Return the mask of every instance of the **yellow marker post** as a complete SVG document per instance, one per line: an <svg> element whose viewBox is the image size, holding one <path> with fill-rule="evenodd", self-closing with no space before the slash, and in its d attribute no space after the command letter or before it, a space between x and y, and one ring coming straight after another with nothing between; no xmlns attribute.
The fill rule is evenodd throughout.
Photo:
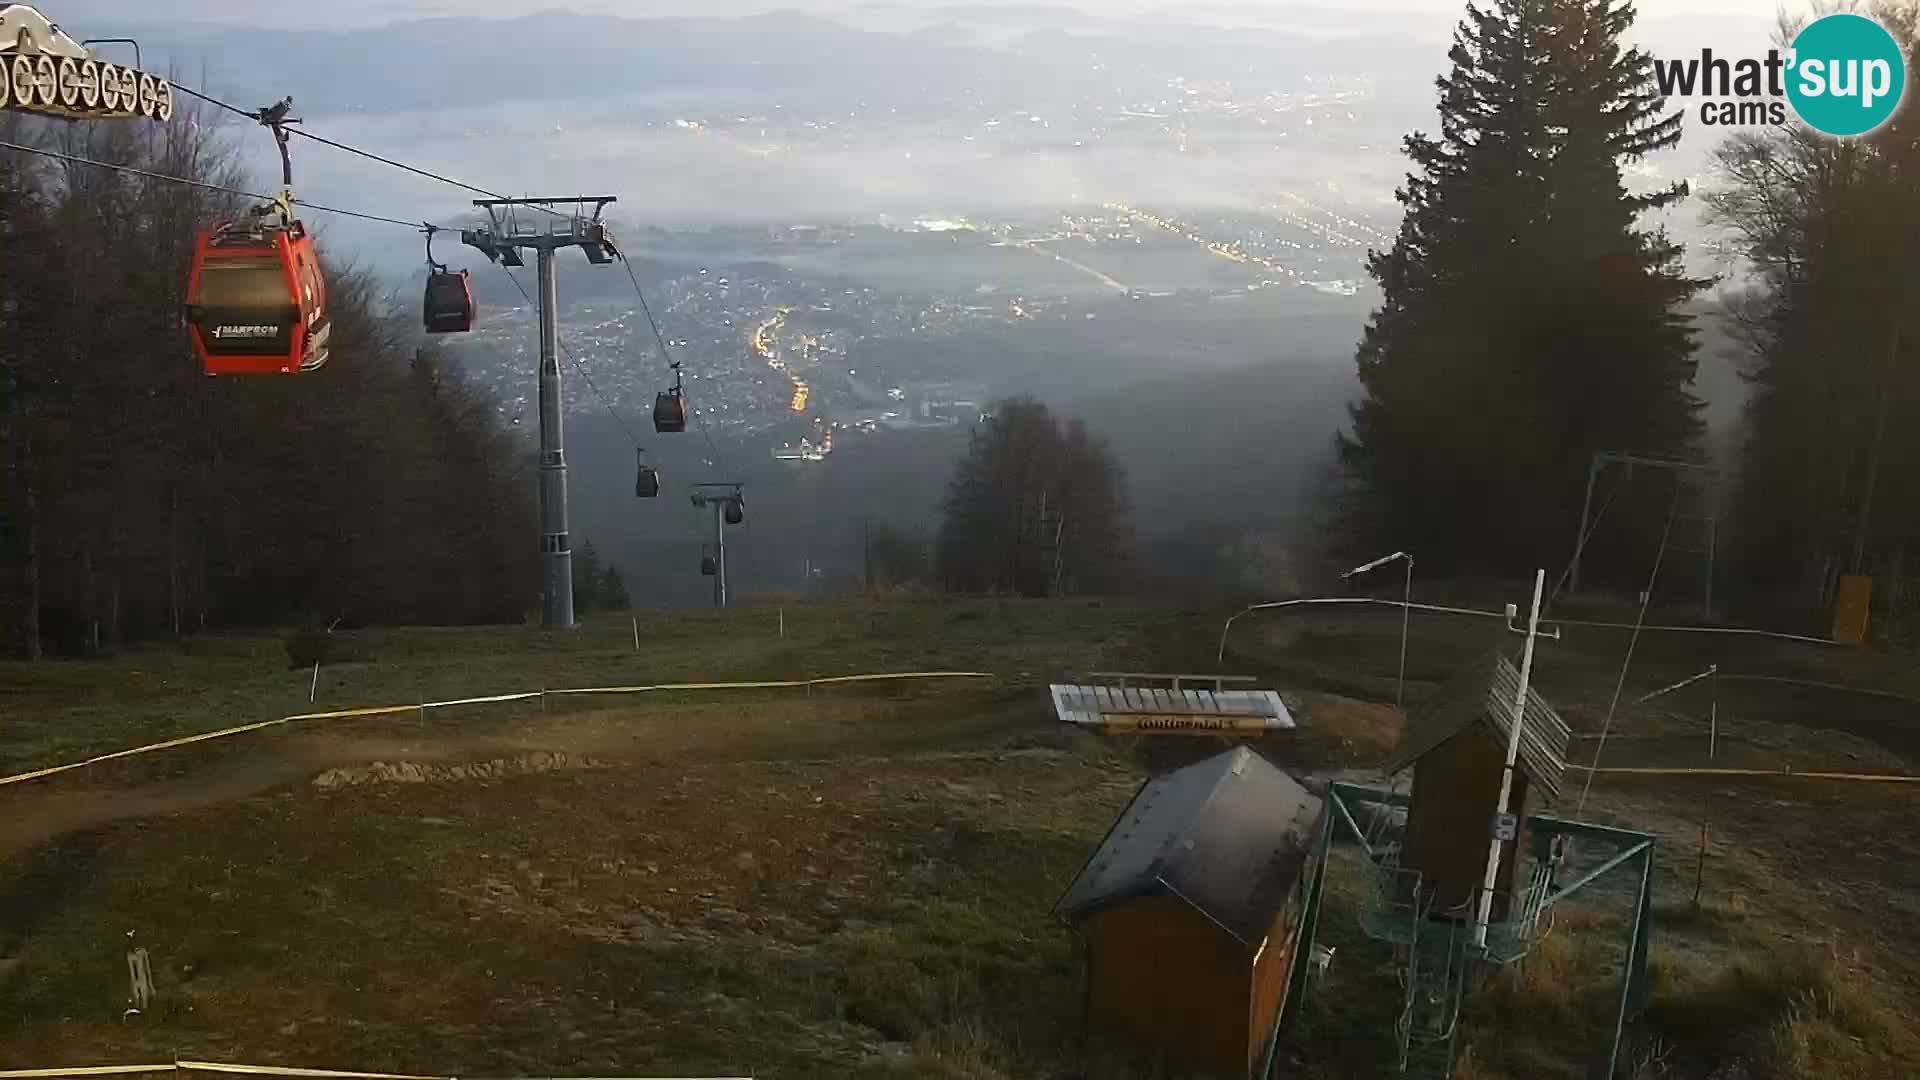
<svg viewBox="0 0 1920 1080"><path fill-rule="evenodd" d="M1869 625L1872 587L1872 579L1865 575L1843 575L1839 582L1839 592L1835 607L1832 637L1834 641L1857 645L1865 644Z"/></svg>

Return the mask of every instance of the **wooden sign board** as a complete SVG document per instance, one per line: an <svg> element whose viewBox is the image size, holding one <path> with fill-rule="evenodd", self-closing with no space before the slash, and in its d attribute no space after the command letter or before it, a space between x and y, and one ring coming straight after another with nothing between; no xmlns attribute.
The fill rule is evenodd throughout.
<svg viewBox="0 0 1920 1080"><path fill-rule="evenodd" d="M1049 687L1058 718L1063 722L1112 734L1163 734L1215 736L1225 734L1258 735L1295 728L1295 721L1277 692L1269 690L1219 690L1147 688L1073 684L1055 684Z"/></svg>

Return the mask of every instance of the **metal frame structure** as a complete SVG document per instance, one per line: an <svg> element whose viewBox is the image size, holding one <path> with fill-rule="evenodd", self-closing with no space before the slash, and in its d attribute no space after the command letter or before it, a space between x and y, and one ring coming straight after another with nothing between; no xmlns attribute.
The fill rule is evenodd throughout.
<svg viewBox="0 0 1920 1080"><path fill-rule="evenodd" d="M78 41L34 8L25 4L0 3L0 108L69 119L148 119L164 123L174 116L174 89L167 79L142 70L138 42L123 37ZM132 44L135 51L135 66L125 67L101 59L91 44Z"/></svg>
<svg viewBox="0 0 1920 1080"><path fill-rule="evenodd" d="M472 204L488 213L489 227L461 230L462 241L505 267L525 266L519 250L530 249L536 253L540 361L538 383L540 465L541 547L546 569L542 626L549 629L572 629L575 623L566 465L564 447L554 255L560 249L579 246L593 265L605 265L617 256L612 236L601 215L606 205L616 201L615 196L578 196L567 198L483 199ZM520 205L541 208L552 214L540 222L544 229L520 229L512 210ZM570 203L577 209L571 216L552 213L553 206ZM591 203L591 216L576 212Z"/></svg>
<svg viewBox="0 0 1920 1080"><path fill-rule="evenodd" d="M1405 950L1407 999L1397 1026L1402 1075L1450 1077L1457 1044L1455 1021L1472 984L1475 965L1501 965L1523 961L1539 938L1539 922L1560 902L1618 871L1636 876L1634 910L1627 936L1627 961L1621 966L1614 1021L1606 1050L1604 1076L1613 1076L1628 1015L1646 1003L1655 837L1648 833L1539 814L1526 818L1531 864L1526 892L1491 929L1484 945L1475 945L1469 922L1424 908L1419 902L1418 873L1399 868L1397 844L1378 845L1358 823L1357 807L1406 808L1410 795L1336 781L1328 786L1327 807L1314 848L1315 868L1302 917L1297 956L1311 956L1316 942L1328 861L1337 832L1357 845L1375 879L1371 897L1360 914L1361 929L1369 936ZM1610 847L1610 854L1562 882L1565 859L1573 841ZM1299 1002L1308 991L1309 963L1299 962L1292 971L1288 1000ZM1267 1057L1269 1077L1281 1026L1276 1025ZM1412 891L1400 887L1412 876Z"/></svg>
<svg viewBox="0 0 1920 1080"><path fill-rule="evenodd" d="M1723 471L1703 463L1608 451L1596 451L1590 465L1578 533L1566 580L1570 592L1579 593L1581 564L1589 539L1589 526L1596 483L1602 470L1608 465L1625 466L1629 479L1635 466L1673 471L1678 483L1698 482L1703 478L1710 484L1717 484L1723 476ZM1674 549L1705 556L1706 566L1703 611L1708 618L1712 618L1718 519L1717 491L1706 490L1701 493L1709 505L1706 514L1684 515L1679 519L1704 521L1706 525L1706 545L1704 549L1678 548Z"/></svg>
<svg viewBox="0 0 1920 1080"><path fill-rule="evenodd" d="M727 571L725 541L726 510L731 508L744 517L743 484L738 482L711 482L693 485L694 489L690 497L695 508L711 506L714 512L714 540L716 564L714 578L714 607L721 608L728 607ZM711 494L708 489L720 489L720 494Z"/></svg>

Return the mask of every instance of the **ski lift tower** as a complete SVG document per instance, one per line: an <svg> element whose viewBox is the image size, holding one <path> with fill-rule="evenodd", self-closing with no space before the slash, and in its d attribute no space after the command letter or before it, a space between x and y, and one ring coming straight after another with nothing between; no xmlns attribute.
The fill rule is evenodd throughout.
<svg viewBox="0 0 1920 1080"><path fill-rule="evenodd" d="M696 508L711 506L714 512L714 539L702 557L702 574L714 578L714 607L721 608L728 607L727 574L725 552L725 525L740 525L744 520L743 485L736 481L695 484L690 500Z"/></svg>
<svg viewBox="0 0 1920 1080"><path fill-rule="evenodd" d="M1532 951L1556 904L1612 875L1634 898L1602 1077L1613 1075L1626 1018L1646 1001L1654 838L1648 833L1525 811L1528 798L1556 800L1564 770L1569 731L1548 703L1528 686L1543 576L1537 580L1530 627L1515 628L1510 605L1508 630L1528 633L1528 649L1518 670L1498 649L1466 668L1433 698L1411 712L1386 772L1413 771L1411 793L1334 782L1328 787L1330 811L1323 818L1297 955L1312 956L1329 853L1336 829L1357 844L1370 882L1358 916L1363 933L1394 948L1401 964L1403 994L1395 1027L1399 1074L1421 1080L1449 1080L1458 1055L1458 1027L1464 1001L1487 970L1523 961ZM1307 963L1294 969L1289 997L1308 990Z"/></svg>
<svg viewBox="0 0 1920 1080"><path fill-rule="evenodd" d="M462 242L482 252L491 261L506 267L525 266L520 251L528 248L536 253L540 361L538 379L540 469L541 547L545 569L543 626L548 629L571 629L575 626L566 463L564 450L554 254L564 248L579 247L593 265L605 265L617 256L612 236L601 216L605 206L617 200L614 196L578 196L569 198L477 199L473 203L488 214L489 226L461 231ZM541 211L545 216L523 226L516 212L522 206ZM573 206L570 214L553 208L565 203Z"/></svg>

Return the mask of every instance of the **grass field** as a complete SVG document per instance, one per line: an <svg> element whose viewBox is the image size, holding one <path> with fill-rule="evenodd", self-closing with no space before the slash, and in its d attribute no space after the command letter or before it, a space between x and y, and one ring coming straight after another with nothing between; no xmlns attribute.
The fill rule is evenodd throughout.
<svg viewBox="0 0 1920 1080"><path fill-rule="evenodd" d="M1123 1076L1131 1069L1080 1047L1072 1002L1069 934L1048 911L1147 771L1211 749L1208 743L1121 745L1058 729L1043 692L1049 678L1086 669L1209 670L1224 611L1176 612L1128 601L801 603L774 607L639 616L640 652L626 617L600 617L571 635L520 629L361 631L343 634L308 706L311 669L292 669L280 638L213 637L102 661L0 666L0 773L292 712L546 688L960 669L995 678L889 686L571 697L289 725L0 788L0 1069L187 1058L448 1075ZM1909 1077L1920 1040L1903 1020L1920 1000L1913 786L1782 779L1601 777L1580 815L1656 833L1655 1001L1628 1029L1632 1067L1645 1078ZM1716 718L1718 765L1913 772L1920 704L1735 675L1913 690L1906 656L1647 635L1637 645L1625 699L1720 663L1716 709L1703 683L1616 714L1601 764L1704 765L1707 716ZM1299 698L1302 728L1258 747L1293 772L1367 779L1396 736L1397 619L1391 614L1255 619L1236 628L1225 668L1260 675ZM1526 963L1495 973L1469 1005L1461 1077L1582 1078L1602 1047L1627 904L1605 888L1556 910L1553 928ZM1335 859L1321 937L1337 954L1280 1051L1290 1077L1387 1076L1399 993L1391 955L1359 934L1357 857ZM1591 762L1627 636L1594 630L1541 646L1538 682L1575 726L1574 760ZM1491 636L1438 618L1414 622L1407 695L1414 700ZM149 950L158 998L143 1015L126 1016L128 940Z"/></svg>

